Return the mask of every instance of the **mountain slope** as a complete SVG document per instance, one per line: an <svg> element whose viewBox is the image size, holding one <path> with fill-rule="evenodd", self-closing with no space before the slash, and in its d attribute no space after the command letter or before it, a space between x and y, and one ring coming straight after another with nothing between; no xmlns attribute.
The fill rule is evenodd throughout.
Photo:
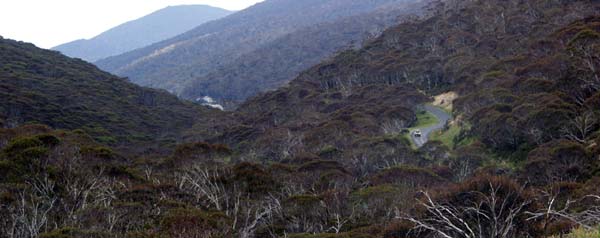
<svg viewBox="0 0 600 238"><path fill-rule="evenodd" d="M56 131L40 125L25 125L0 131L0 237L177 237L420 238L445 237L499 238L598 237L600 202L600 60L600 2L585 0L556 1L538 0L449 0L434 2L423 17L406 19L360 49L348 50L309 69L284 87L253 97L233 112L224 112L218 120L204 117L186 134L189 143L179 144L168 153L122 154L93 141L79 131ZM78 60L71 60L52 52L35 50L34 46L5 41L1 56L0 72L22 79L5 85L19 84L40 91L31 81L48 74L60 83L76 74L85 74L97 81L103 93L104 77L94 77L95 68ZM420 148L410 147L408 128L431 124L418 105L434 100L432 95L449 91L434 98L455 116L442 133L453 143L432 139ZM120 99L108 101L118 111L132 97L112 94ZM203 122L209 121L216 135L207 144ZM115 78L115 91L129 84ZM81 91L98 100L96 93L88 87ZM18 97L28 101L29 94L21 90ZM139 111L133 109L129 117L136 120ZM39 96L25 103L44 102ZM91 84L84 76L75 81ZM182 115L172 115L174 121Z"/></svg>
<svg viewBox="0 0 600 238"><path fill-rule="evenodd" d="M350 16L337 20L303 28L281 37L237 58L231 62L216 69L209 71L206 75L197 77L189 84L185 88L181 94L182 97L192 99L207 95L222 102L230 102L235 105L261 92L278 88L291 80L301 72L342 50L360 47L364 41L374 38L385 29L397 23L402 19L412 16L420 11L420 4L403 4L399 2L391 7L382 8L363 14Z"/></svg>
<svg viewBox="0 0 600 238"><path fill-rule="evenodd" d="M161 41L176 36L204 23L221 18L230 14L231 12L223 9L202 5L184 5L168 7L157 11L141 18L123 24L109 30L89 40L79 40L67 43L54 47L53 50L57 50L68 56L79 58L92 62L111 56L117 55Z"/></svg>
<svg viewBox="0 0 600 238"><path fill-rule="evenodd" d="M59 129L82 129L98 139L109 143L146 140L177 139L180 131L189 126L196 120L210 114L212 110L181 101L164 91L142 88L127 81L99 70L95 66L81 60L68 58L56 52L39 49L33 45L0 38L0 105L0 125L11 128L26 123L42 123Z"/></svg>
<svg viewBox="0 0 600 238"><path fill-rule="evenodd" d="M148 47L97 62L100 68L119 75L129 77L132 81L141 85L166 89L179 95L196 79L201 83L214 80L223 84L212 87L209 92L203 92L200 86L185 94L186 98L194 99L203 96L219 96L236 94L228 91L228 80L240 88L239 84L246 79L245 75L250 74L250 81L266 76L270 77L265 81L278 81L274 85L280 85L279 81L287 80L304 68L354 41L359 42L369 35L394 22L391 12L404 7L408 1L377 0L373 1L321 0L296 1L288 0L269 0L219 20L205 24L172 39L158 43ZM282 61L276 66L269 64L254 65L256 55L269 56L278 56L274 59L285 59L286 53L292 50L298 40L304 45L315 39L321 50L296 52L290 57L298 61ZM355 21L356 25L342 19L376 12L382 11L382 17L361 17L368 23ZM317 24L328 24L336 21L341 21L342 26L338 28L332 25L315 28ZM292 37L290 34L305 29L302 33L318 33L309 36L298 34ZM283 73L268 70L273 67L290 70ZM256 72L270 71L274 74L261 74ZM230 99L243 99L246 95L239 97Z"/></svg>
<svg viewBox="0 0 600 238"><path fill-rule="evenodd" d="M478 141L497 156L518 161L526 160L527 154L541 145L565 138L573 138L578 122L587 121L584 146L593 146L598 133L597 114L598 82L597 30L597 21L583 18L600 14L598 2L581 1L542 3L494 1L474 1L462 4L438 3L427 18L407 21L384 32L382 36L358 50L349 50L304 72L287 86L251 99L244 103L237 112L243 126L228 129L221 139L233 145L240 143L248 148L271 143L274 138L292 137L304 142L296 144L296 150L316 153L330 146L344 152L343 158L356 157L357 145L365 136L384 136L387 125L396 123L398 131L415 123L413 110L417 104L430 100L429 96L448 91L458 92L459 97L455 102L456 124L462 131L456 141ZM403 113L383 113L394 105ZM267 153L280 150L266 147L262 152Z"/></svg>

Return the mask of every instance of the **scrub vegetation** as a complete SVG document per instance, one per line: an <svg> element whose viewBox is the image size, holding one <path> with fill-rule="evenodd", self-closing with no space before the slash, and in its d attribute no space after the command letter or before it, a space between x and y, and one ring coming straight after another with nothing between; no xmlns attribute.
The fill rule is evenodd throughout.
<svg viewBox="0 0 600 238"><path fill-rule="evenodd" d="M347 50L303 72L287 85L246 100L234 111L225 112L184 102L165 92L138 87L88 64L20 42L0 39L0 175L0 238L34 237L71 238L96 237L167 238L281 237L314 238L517 238L596 237L600 215L600 1L560 1L450 0L429 2L423 16L404 19L358 49ZM457 93L452 105L453 122L421 147L415 149L403 134L410 128L430 124L435 119L418 108L446 91Z"/></svg>

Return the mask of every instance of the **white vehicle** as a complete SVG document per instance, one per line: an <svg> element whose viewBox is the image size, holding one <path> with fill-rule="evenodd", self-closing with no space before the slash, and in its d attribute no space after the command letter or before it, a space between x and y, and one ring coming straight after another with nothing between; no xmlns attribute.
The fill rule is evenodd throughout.
<svg viewBox="0 0 600 238"><path fill-rule="evenodd" d="M421 137L422 136L422 132L421 131L417 129L418 130L413 131L413 135L416 137Z"/></svg>

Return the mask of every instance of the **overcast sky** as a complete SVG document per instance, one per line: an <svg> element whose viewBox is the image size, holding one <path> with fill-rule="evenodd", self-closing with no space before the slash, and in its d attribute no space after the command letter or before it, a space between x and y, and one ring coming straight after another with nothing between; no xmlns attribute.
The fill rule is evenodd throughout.
<svg viewBox="0 0 600 238"><path fill-rule="evenodd" d="M104 31L128 21L133 20L165 7L184 4L204 4L231 10L241 10L263 0L0 0L0 36L7 38L34 43L39 47L48 48L77 39L88 39L95 36Z"/></svg>

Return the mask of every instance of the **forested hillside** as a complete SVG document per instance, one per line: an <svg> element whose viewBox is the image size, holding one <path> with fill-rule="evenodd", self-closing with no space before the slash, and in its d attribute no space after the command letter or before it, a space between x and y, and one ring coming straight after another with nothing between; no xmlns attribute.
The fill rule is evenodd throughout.
<svg viewBox="0 0 600 238"><path fill-rule="evenodd" d="M32 45L0 38L0 102L0 126L11 128L31 123L41 123L59 129L81 129L100 141L111 144L135 141L152 141L164 139L174 140L180 137L179 133L204 116L210 114L212 110L182 101L164 91L139 87L122 79L99 70L93 65L77 59L71 59L56 52L39 49Z"/></svg>
<svg viewBox="0 0 600 238"><path fill-rule="evenodd" d="M128 77L134 82L141 85L165 89L191 100L205 96L209 96L221 102L232 102L236 104L255 94L281 85L290 80L303 70L338 51L353 44L358 46L365 39L378 34L384 29L398 22L398 16L408 12L417 13L420 8L415 7L422 1L388 0L364 1L316 0L302 1L280 0L269 0L219 20L198 27L193 30L169 40L138 50L97 62L100 68L119 75Z"/></svg>
<svg viewBox="0 0 600 238"><path fill-rule="evenodd" d="M574 227L593 228L598 222L587 223L597 207L583 213L575 212L585 206L565 203L592 202L599 191L593 186L599 174L600 109L598 88L600 5L593 1L443 1L431 5L429 15L421 19L407 21L384 32L382 36L358 50L349 50L303 73L287 86L251 99L244 103L236 113L242 125L227 129L221 139L261 161L279 159L284 163L297 163L329 171L340 166L356 176L362 174L371 199L384 192L400 198L408 192L393 192L393 188L430 191L416 196L421 205L410 202L403 208L398 201L386 200L395 205L387 214L399 218L381 237L543 237L553 234L567 233ZM446 141L432 141L414 152L405 136L407 129L416 123L417 105L431 96L452 91L459 97L452 102L454 119L441 136L452 136ZM491 204L489 199L498 199L511 204L514 214L503 214L512 221L492 229L490 212L507 211L487 208L499 204ZM444 192L435 192L440 183L428 172L459 184ZM470 192L482 194L472 197L459 195ZM541 220L542 211L554 214ZM353 220L357 214L348 212L347 218ZM452 217L454 211L462 213L460 217ZM463 235L470 230L481 234ZM482 204L473 208L468 203ZM580 237L592 237L592 232ZM414 227L411 234L405 229Z"/></svg>
<svg viewBox="0 0 600 238"><path fill-rule="evenodd" d="M92 62L112 56L118 55L165 40L183 33L209 21L215 20L221 18L230 14L231 12L223 9L202 5L183 5L164 8L141 18L119 25L88 40L84 39L78 40L60 45L52 49L59 51L68 56L83 59L87 61Z"/></svg>
<svg viewBox="0 0 600 238"><path fill-rule="evenodd" d="M183 90L180 97L194 99L201 95L209 95L223 103L227 103L234 106L259 93L277 88L289 82L301 72L318 63L337 52L352 48L360 48L363 42L376 37L385 29L399 22L404 18L412 17L421 10L422 4L404 4L400 2L391 7L383 7L365 14L350 16L337 20L303 28L283 36L252 51L243 55L229 63L209 72L208 74L194 78Z"/></svg>
<svg viewBox="0 0 600 238"><path fill-rule="evenodd" d="M192 106L156 91L151 91L173 100L153 107L131 102L139 94L118 94L120 88L134 87L87 64L24 44L3 40L2 63L2 88L13 87L53 72L52 81L70 79L102 89L109 78L116 99L100 112L118 112L124 104L136 107L127 117L168 117L155 126L170 126L176 122L187 122L176 147L156 142L155 149L131 154L81 130L56 130L45 125L14 123L25 111L4 114L0 138L0 237L81 238L85 237L178 238L264 237L277 238L588 238L600 236L600 79L600 2L587 0L563 1L448 0L431 2L419 18L406 18L360 48L349 49L307 70L283 87L251 98L229 113ZM412 144L410 130L433 120L421 108L428 102L453 115L452 120L420 148ZM7 99L24 98L22 105L36 105L40 97L22 90ZM137 130L149 122L145 119L122 128ZM70 95L61 91L43 91L50 95ZM65 123L76 125L80 121L65 117ZM86 95L97 95L85 87ZM41 67L53 61L52 67Z"/></svg>

